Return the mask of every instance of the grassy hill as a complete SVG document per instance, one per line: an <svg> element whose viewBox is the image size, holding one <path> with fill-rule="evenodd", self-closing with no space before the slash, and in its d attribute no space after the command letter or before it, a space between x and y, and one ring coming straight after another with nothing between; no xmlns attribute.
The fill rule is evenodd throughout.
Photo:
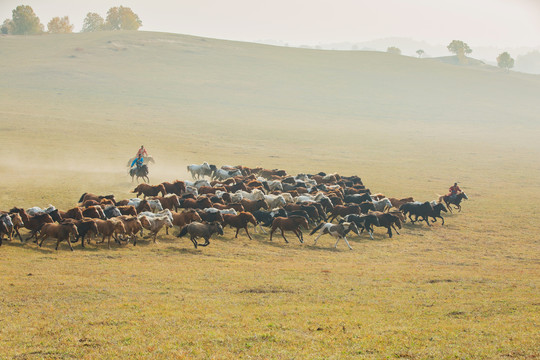
<svg viewBox="0 0 540 360"><path fill-rule="evenodd" d="M185 165L204 162L286 169L289 173L326 171L360 175L370 189L395 197L413 196L416 200L431 200L457 180L470 197L461 214L447 215L445 227L405 224L400 235L390 239L378 228L373 242L366 236L349 238L354 250L334 249L332 240L323 236L314 247L312 237L306 235L306 244L285 243L278 236L272 243L262 234L234 239L230 228L206 248L194 250L188 240L160 234L158 245L143 239L135 246L108 249L94 244L69 254L64 243L57 253L51 242L39 250L33 243L3 242L0 265L0 358L318 358L487 359L538 358L538 289L540 276L537 225L540 221L539 156L540 77L477 66L457 66L430 59L419 59L376 52L339 52L286 48L170 34L141 32L103 32L99 33L24 37L0 36L0 142L2 150L0 208L44 206L50 203L64 210L74 205L82 193L115 194L119 199L133 197L125 163L143 143L157 161L150 169L151 183L187 178Z"/></svg>

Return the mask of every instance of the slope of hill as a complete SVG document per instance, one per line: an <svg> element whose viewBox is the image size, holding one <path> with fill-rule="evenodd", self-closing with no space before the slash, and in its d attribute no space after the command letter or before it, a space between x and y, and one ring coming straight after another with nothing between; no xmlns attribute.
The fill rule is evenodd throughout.
<svg viewBox="0 0 540 360"><path fill-rule="evenodd" d="M0 40L3 65L0 69L1 141L12 153L13 165L44 163L53 158L58 167L73 169L84 166L104 170L119 167L140 143L146 143L158 158L167 158L177 167L211 158L215 162L234 163L266 158L267 166L283 167L282 162L293 154L312 157L314 143L325 143L325 148L316 156L349 162L341 157L354 151L379 160L409 152L409 159L422 156L427 152L444 159L446 151L458 143L478 147L484 152L500 152L500 146L539 149L535 140L538 128L540 77L531 75L472 67L459 67L427 59L419 59L376 52L337 52L287 48L162 33L138 32L100 32L96 33L23 37L1 36ZM181 154L180 158L170 156L171 143ZM268 153L268 144L273 144L273 158Z"/></svg>

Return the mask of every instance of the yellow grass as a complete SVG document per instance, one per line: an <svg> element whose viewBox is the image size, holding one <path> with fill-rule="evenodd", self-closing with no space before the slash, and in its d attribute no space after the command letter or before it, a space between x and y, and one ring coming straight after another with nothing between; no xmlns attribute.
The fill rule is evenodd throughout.
<svg viewBox="0 0 540 360"><path fill-rule="evenodd" d="M538 126L540 79L534 76L456 67L423 60L365 52L334 52L279 48L167 34L125 32L34 37L0 37L3 65L0 70L0 141L2 145L0 209L53 205L63 209L73 206L84 191L128 198L133 187L124 165L142 143L157 160L150 170L151 183L188 178L184 167L192 162L284 168L290 173L325 171L359 175L372 191L430 201L457 180L470 197L460 214L447 215L445 227L406 224L400 234L390 239L378 228L374 242L366 236L350 238L353 252L324 235L314 247L312 235L301 245L290 233L288 245L278 235L271 244L267 235L255 234L253 241L228 229L207 247L194 250L189 240L161 234L157 245L148 240L109 250L93 243L83 251L78 244L72 254L65 243L55 252L53 240L40 249L32 243L6 242L0 249L0 358L85 358L348 359L530 359L539 358L539 238L537 233L540 210Z"/></svg>

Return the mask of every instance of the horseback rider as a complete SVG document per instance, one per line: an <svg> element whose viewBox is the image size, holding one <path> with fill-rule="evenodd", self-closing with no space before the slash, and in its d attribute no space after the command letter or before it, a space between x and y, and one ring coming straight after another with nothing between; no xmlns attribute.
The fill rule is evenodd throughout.
<svg viewBox="0 0 540 360"><path fill-rule="evenodd" d="M143 155L138 153L136 158L133 161L130 166L132 168L135 164L137 168L140 168L143 164L144 161L142 156Z"/></svg>
<svg viewBox="0 0 540 360"><path fill-rule="evenodd" d="M148 156L148 154L145 148L144 149L144 145L141 145L141 146L136 155L137 158L140 154L141 157Z"/></svg>
<svg viewBox="0 0 540 360"><path fill-rule="evenodd" d="M452 200L454 200L458 194L462 192L456 181L456 183L454 183L454 185L449 188L449 194L446 195Z"/></svg>

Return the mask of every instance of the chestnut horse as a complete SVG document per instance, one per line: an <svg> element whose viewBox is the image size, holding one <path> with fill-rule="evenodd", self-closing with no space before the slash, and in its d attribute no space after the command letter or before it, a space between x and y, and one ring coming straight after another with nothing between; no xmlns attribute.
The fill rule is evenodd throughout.
<svg viewBox="0 0 540 360"><path fill-rule="evenodd" d="M248 231L248 224L250 223L256 226L257 222L255 218L251 213L247 212L242 212L236 215L228 214L223 214L224 226L228 225L237 229L236 231L235 238L238 238L238 233L241 228L245 229L247 235L250 240L252 239Z"/></svg>
<svg viewBox="0 0 540 360"><path fill-rule="evenodd" d="M273 219L270 235L270 241L272 241L272 236L276 229L280 229L282 236L287 244L288 242L284 235L284 231L291 231L295 233L301 243L303 243L303 235L299 228L302 226L307 230L308 228L308 222L304 217L300 216L291 216L286 218L284 217L277 217Z"/></svg>
<svg viewBox="0 0 540 360"><path fill-rule="evenodd" d="M24 209L14 207L8 212L13 213L18 213L21 217L24 223L24 227L31 231L31 236L25 241L27 241L33 237L35 237L37 242L37 234L41 229L42 226L47 223L52 223L54 222L50 215L45 213L37 214L33 216L29 216Z"/></svg>
<svg viewBox="0 0 540 360"><path fill-rule="evenodd" d="M52 237L57 239L56 250L58 250L59 243L64 240L66 240L72 252L73 248L69 239L71 233L75 239L77 237L79 236L77 228L74 223L68 222L65 223L58 224L54 223L49 223L43 224L41 230L41 234L35 240L41 240L39 243L39 247L41 247L45 239Z"/></svg>
<svg viewBox="0 0 540 360"><path fill-rule="evenodd" d="M139 184L135 189L130 192L133 193L137 193L136 197L138 197L142 194L143 194L145 199L148 196L158 196L161 191L162 196L166 195L166 191L164 185L162 184L157 185Z"/></svg>
<svg viewBox="0 0 540 360"><path fill-rule="evenodd" d="M253 212L258 210L262 208L265 209L269 209L269 207L267 201L263 199L258 200L254 200L242 199L240 202L241 204L247 212Z"/></svg>
<svg viewBox="0 0 540 360"><path fill-rule="evenodd" d="M84 203L87 200L93 200L99 202L97 203L101 202L102 199L107 199L111 200L115 203L114 195L104 195L104 196L92 194L93 193L83 193L78 202L80 203Z"/></svg>
<svg viewBox="0 0 540 360"><path fill-rule="evenodd" d="M175 194L179 196L183 194L186 190L185 183L182 181L177 180L172 183L169 182L165 182L161 183L164 187L166 191L166 193L171 194Z"/></svg>

